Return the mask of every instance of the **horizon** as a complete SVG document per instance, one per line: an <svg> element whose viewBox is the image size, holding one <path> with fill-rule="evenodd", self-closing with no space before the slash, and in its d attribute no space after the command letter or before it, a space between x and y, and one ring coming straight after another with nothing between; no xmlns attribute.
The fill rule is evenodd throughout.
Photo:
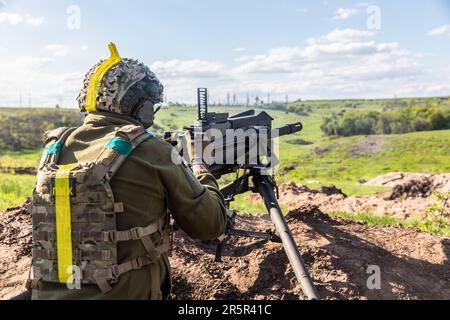
<svg viewBox="0 0 450 320"><path fill-rule="evenodd" d="M391 101L400 100L421 100L444 99L450 99L450 94L447 96L437 96L421 97L417 96L389 98L363 98L359 99L357 98L327 99L308 99L306 100L300 99L289 101L289 104L303 102L315 102L313 103L322 102L331 102L354 101L386 101L393 100ZM57 109L56 106L51 107L47 106L30 106L32 107L26 106L19 107L17 106L1 106L0 104L0 109L50 109L55 110L59 109L74 110L79 110L78 106L74 106L70 107L66 106L59 106ZM163 107L170 107L170 104L174 105L177 104L184 105L184 106L196 108L198 103L194 102L192 103L188 103L173 101L169 101L166 103L162 103ZM247 105L245 103L233 105L233 104L228 105L226 104L214 104L212 106L209 100L210 107L243 107ZM267 103L259 105L251 104L249 106L258 108L265 105L278 104L286 104L286 102L280 101L271 101L271 103Z"/></svg>

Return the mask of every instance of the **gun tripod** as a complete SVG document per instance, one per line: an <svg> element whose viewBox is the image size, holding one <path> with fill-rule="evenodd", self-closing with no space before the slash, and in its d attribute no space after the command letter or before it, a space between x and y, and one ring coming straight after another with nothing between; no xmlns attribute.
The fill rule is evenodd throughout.
<svg viewBox="0 0 450 320"><path fill-rule="evenodd" d="M229 228L227 236L249 237L263 239L274 242L282 243L287 256L305 295L311 300L318 300L320 299L294 238L278 202L275 190L278 192L277 186L275 180L270 176L262 174L261 169L251 169L235 181L224 187L221 191L226 200L227 205L234 201L234 196L251 191L260 194L270 215L270 217L276 229L276 233L270 232L257 232L234 229L233 227ZM221 262L224 241L219 241L216 253L216 261ZM233 221L232 225L234 225L235 213L231 218Z"/></svg>

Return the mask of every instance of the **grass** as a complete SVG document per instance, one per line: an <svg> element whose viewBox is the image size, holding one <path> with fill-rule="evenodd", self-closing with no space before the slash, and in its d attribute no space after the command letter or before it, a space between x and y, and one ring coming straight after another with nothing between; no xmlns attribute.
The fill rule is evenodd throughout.
<svg viewBox="0 0 450 320"><path fill-rule="evenodd" d="M5 210L8 208L18 206L22 204L26 198L31 196L36 180L35 176L26 175L22 175L0 174L0 212Z"/></svg>
<svg viewBox="0 0 450 320"><path fill-rule="evenodd" d="M11 151L5 152L0 152L0 169L11 168L33 168L37 166L42 152L39 148L38 150Z"/></svg>
<svg viewBox="0 0 450 320"><path fill-rule="evenodd" d="M332 217L342 217L349 220L353 221L366 223L369 226L400 226L406 228L414 228L419 230L425 232L436 235L443 236L450 236L450 220L443 224L442 222L439 224L422 219L418 218L408 220L404 220L400 219L390 216L386 215L380 216L376 216L372 214L363 213L351 214L344 212L329 212L328 215Z"/></svg>
<svg viewBox="0 0 450 320"><path fill-rule="evenodd" d="M240 212L242 212L250 214L266 214L267 210L262 201L250 201L245 199L247 195L251 194L249 193L247 194L237 196L235 202L232 203L232 208ZM285 214L289 213L288 212L288 207L283 205L279 205Z"/></svg>
<svg viewBox="0 0 450 320"><path fill-rule="evenodd" d="M341 138L310 146L302 146L282 145L280 155L282 160L281 167L287 166L294 162L298 164L298 169L290 172L280 178L284 181L308 182L312 180L320 182L310 184L311 187L327 184L336 184L348 195L365 195L384 190L378 188L368 187L361 184L362 179L367 181L378 176L391 172L420 172L434 174L450 172L450 130L442 131L412 133L403 135L383 136L376 137L382 142L380 150L373 154L361 155L353 155L352 150L364 137ZM318 154L316 148L327 150Z"/></svg>

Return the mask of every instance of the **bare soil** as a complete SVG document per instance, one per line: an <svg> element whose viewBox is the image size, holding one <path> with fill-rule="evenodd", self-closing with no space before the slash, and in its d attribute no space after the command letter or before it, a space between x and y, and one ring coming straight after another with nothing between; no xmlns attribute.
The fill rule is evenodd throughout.
<svg viewBox="0 0 450 320"><path fill-rule="evenodd" d="M288 221L322 297L326 299L450 299L450 238L434 236L411 229L392 227L372 227L342 219L332 219L313 205L302 205L288 214ZM281 245L252 239L231 239L225 249L223 263L214 262L215 245L202 243L192 240L179 230L176 234L172 257L174 288L171 299L298 299L302 294ZM31 217L24 206L0 214L0 298L7 299L23 291L30 261L31 227ZM271 229L272 225L267 217L240 216L237 227L261 231ZM381 290L368 290L367 283L369 276L366 272L371 265L379 266L381 271Z"/></svg>
<svg viewBox="0 0 450 320"><path fill-rule="evenodd" d="M24 286L28 276L31 259L31 240L32 236L31 231L31 215L27 209L28 202L21 207L14 208L0 214L0 298L8 298L24 291Z"/></svg>
<svg viewBox="0 0 450 320"><path fill-rule="evenodd" d="M360 141L352 145L351 150L350 148L349 155L352 156L365 156L377 154L382 148L386 142L383 138L384 137L376 136L366 136Z"/></svg>
<svg viewBox="0 0 450 320"><path fill-rule="evenodd" d="M307 203L318 206L324 212L370 213L377 215L390 215L400 219L407 219L420 217L430 205L435 204L435 200L432 196L433 192L450 192L450 174L435 175L396 173L392 173L372 180L366 183L366 185L391 187L390 191L368 196L356 196L348 197L340 190L334 186L325 186L318 189L311 189L306 186L292 182L280 185L280 203L293 210ZM261 202L259 195L253 194L246 197L247 199L256 202Z"/></svg>

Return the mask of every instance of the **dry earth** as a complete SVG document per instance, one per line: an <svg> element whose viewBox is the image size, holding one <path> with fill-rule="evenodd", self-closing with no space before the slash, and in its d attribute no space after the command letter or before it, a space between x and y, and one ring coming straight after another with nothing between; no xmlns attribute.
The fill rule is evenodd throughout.
<svg viewBox="0 0 450 320"><path fill-rule="evenodd" d="M450 174L434 175L399 173L392 173L379 177L366 183L371 186L381 186L392 187L391 191L370 196L358 196L348 197L340 190L333 186L325 187L313 190L303 185L292 183L284 184L280 186L280 203L293 210L306 203L316 205L324 212L334 212L338 211L350 213L370 213L378 215L390 215L400 219L407 219L420 216L424 212L426 208L435 203L435 201L432 196L432 192L450 192ZM248 195L247 199L254 201L260 201L259 195Z"/></svg>
<svg viewBox="0 0 450 320"><path fill-rule="evenodd" d="M450 299L450 238L434 236L411 229L392 227L372 227L342 219L332 219L312 205L304 205L289 213L288 221L322 297L326 299ZM301 292L281 245L250 239L231 239L225 250L223 263L214 263L214 243L206 244L193 241L182 232L176 232L174 249L171 259L174 270L174 282L173 299L299 299ZM31 218L24 206L0 214L0 298L6 299L22 292L30 262ZM264 231L271 228L271 223L264 217L241 216L238 220L238 227ZM379 266L381 271L381 290L371 290L367 288L368 268L373 265Z"/></svg>

